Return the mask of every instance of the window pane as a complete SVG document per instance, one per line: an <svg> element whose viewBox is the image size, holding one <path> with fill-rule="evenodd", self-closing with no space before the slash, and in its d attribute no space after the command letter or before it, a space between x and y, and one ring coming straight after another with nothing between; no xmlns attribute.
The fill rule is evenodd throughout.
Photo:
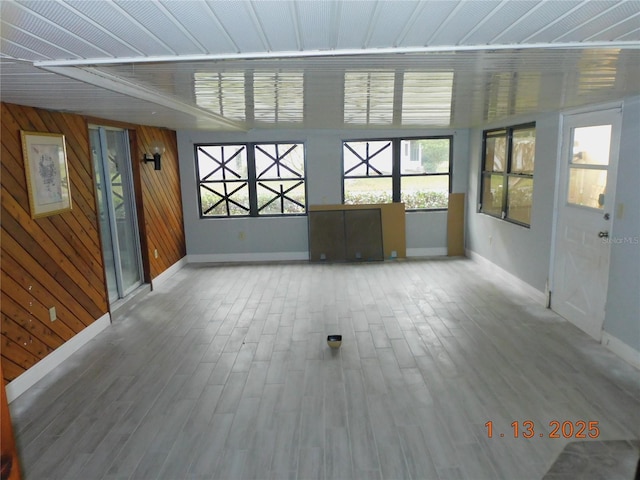
<svg viewBox="0 0 640 480"><path fill-rule="evenodd" d="M609 165L609 160L611 133L611 125L594 126L575 128L574 131L571 161L574 164L605 165Z"/></svg>
<svg viewBox="0 0 640 480"><path fill-rule="evenodd" d="M224 216L249 215L249 203L248 182L208 182L201 184L200 191L201 207L203 216Z"/></svg>
<svg viewBox="0 0 640 480"><path fill-rule="evenodd" d="M503 172L506 164L506 132L498 136L487 136L486 139L485 164L483 170L488 171Z"/></svg>
<svg viewBox="0 0 640 480"><path fill-rule="evenodd" d="M406 176L401 178L401 200L405 205L405 209L409 210L416 209L440 209L448 207L449 185L449 175L439 175L437 176Z"/></svg>
<svg viewBox="0 0 640 480"><path fill-rule="evenodd" d="M489 174L485 174L483 177L482 200L482 210L483 212L499 216L503 215L502 214L503 183L504 175Z"/></svg>
<svg viewBox="0 0 640 480"><path fill-rule="evenodd" d="M198 172L200 181L248 179L247 166L246 149L244 145L218 145L216 146L198 146L197 150Z"/></svg>
<svg viewBox="0 0 640 480"><path fill-rule="evenodd" d="M534 170L535 148L535 128L524 129L514 130L513 135L511 166L511 172L518 173L533 174Z"/></svg>
<svg viewBox="0 0 640 480"><path fill-rule="evenodd" d="M580 205L599 209L603 209L605 192L607 177L607 171L598 169L590 169L571 167L569 175L568 202L575 205Z"/></svg>
<svg viewBox="0 0 640 480"><path fill-rule="evenodd" d="M344 179L344 204L363 204L386 203L392 203L392 179L388 177L383 178Z"/></svg>
<svg viewBox="0 0 640 480"><path fill-rule="evenodd" d="M507 199L508 205L507 214L507 218L529 225L531 222L531 214L533 187L533 179L525 177L509 177L508 182L508 192Z"/></svg>
<svg viewBox="0 0 640 480"><path fill-rule="evenodd" d="M449 158L450 150L449 139L411 139L411 140L401 140L400 161L402 174L439 173L448 173L449 169Z"/></svg>
<svg viewBox="0 0 640 480"><path fill-rule="evenodd" d="M344 174L346 177L353 176L369 176L392 175L392 149L390 141L372 141L370 142L345 142L343 149Z"/></svg>
<svg viewBox="0 0 640 480"><path fill-rule="evenodd" d="M300 214L305 213L305 192L304 183L300 181L259 181L257 184L258 208L259 215L287 214Z"/></svg>
<svg viewBox="0 0 640 480"><path fill-rule="evenodd" d="M304 178L304 148L302 144L260 144L255 146L255 152L256 174L258 179L300 178Z"/></svg>

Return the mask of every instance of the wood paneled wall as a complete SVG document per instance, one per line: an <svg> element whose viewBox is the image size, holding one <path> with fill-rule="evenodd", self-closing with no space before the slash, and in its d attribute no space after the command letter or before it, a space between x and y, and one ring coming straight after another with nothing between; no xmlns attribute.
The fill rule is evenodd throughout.
<svg viewBox="0 0 640 480"><path fill-rule="evenodd" d="M178 160L176 135L174 131L143 126L136 129L137 159L142 159L144 153L152 154L150 146L154 141L160 141L165 145L166 150L161 159L161 171L155 171L152 163L145 164L140 161L140 174L142 198L147 254L149 259L151 279L156 277L186 255L186 250L183 220L183 214ZM155 255L156 249L158 253L157 259Z"/></svg>
<svg viewBox="0 0 640 480"><path fill-rule="evenodd" d="M2 128L1 143L0 290L1 360L5 383L12 380L106 313L108 306L96 209L93 169L91 164L87 122L82 116L2 103L0 109ZM175 132L158 128L129 126L134 141L133 156L135 189L141 215L141 243L148 277L154 278L186 255ZM73 209L69 212L31 220L20 136L20 130L65 134ZM148 143L160 137L166 147L161 171L155 171L152 165L141 162L143 152L149 152ZM55 306L58 318L54 323L49 320L49 308ZM154 255L154 249L158 249L158 259Z"/></svg>
<svg viewBox="0 0 640 480"><path fill-rule="evenodd" d="M108 309L97 220L93 174L89 153L88 124L79 116L2 103L1 108L2 133L1 140L1 253L0 264L1 282L2 368L6 380L13 379L106 313ZM21 144L20 130L65 134L72 204L72 211L43 218L31 219ZM54 323L49 320L49 307L56 307L57 319Z"/></svg>

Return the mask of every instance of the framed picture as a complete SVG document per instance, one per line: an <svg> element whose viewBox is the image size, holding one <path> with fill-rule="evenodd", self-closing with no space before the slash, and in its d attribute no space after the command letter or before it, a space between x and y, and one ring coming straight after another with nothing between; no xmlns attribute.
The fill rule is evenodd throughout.
<svg viewBox="0 0 640 480"><path fill-rule="evenodd" d="M64 134L42 133L21 131L23 153L31 214L32 219L70 211L72 207Z"/></svg>

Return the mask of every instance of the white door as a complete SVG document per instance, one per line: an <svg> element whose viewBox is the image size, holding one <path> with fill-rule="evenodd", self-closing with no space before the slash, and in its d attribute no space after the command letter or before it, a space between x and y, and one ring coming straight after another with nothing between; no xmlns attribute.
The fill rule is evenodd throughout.
<svg viewBox="0 0 640 480"><path fill-rule="evenodd" d="M558 199L558 208L555 238L555 255L552 281L551 308L594 338L600 341L603 326L609 269L610 243L608 238L614 215L615 187L621 119L620 109L564 116Z"/></svg>

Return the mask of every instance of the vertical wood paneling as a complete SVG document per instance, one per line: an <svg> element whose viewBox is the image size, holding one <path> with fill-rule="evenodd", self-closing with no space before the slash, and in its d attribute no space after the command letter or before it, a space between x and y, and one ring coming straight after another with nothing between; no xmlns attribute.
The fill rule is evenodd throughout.
<svg viewBox="0 0 640 480"><path fill-rule="evenodd" d="M143 126L136 129L137 158L139 165L144 215L144 228L146 232L147 254L149 259L151 279L155 278L186 255L186 249L183 222L183 215L178 162L176 136L174 131ZM143 154L152 152L150 146L155 141L162 141L166 150L162 157L161 171L156 171L151 163L142 163ZM157 248L158 258L153 254Z"/></svg>
<svg viewBox="0 0 640 480"><path fill-rule="evenodd" d="M2 295L0 306L1 315L2 364L5 381L10 381L106 313L108 309L94 195L94 187L86 122L80 116L3 103L1 107L2 135L1 140L2 150L0 179L2 186L0 287ZM20 137L20 130L65 134L73 210L69 212L31 220ZM56 308L57 320L51 323L48 310L51 306Z"/></svg>

